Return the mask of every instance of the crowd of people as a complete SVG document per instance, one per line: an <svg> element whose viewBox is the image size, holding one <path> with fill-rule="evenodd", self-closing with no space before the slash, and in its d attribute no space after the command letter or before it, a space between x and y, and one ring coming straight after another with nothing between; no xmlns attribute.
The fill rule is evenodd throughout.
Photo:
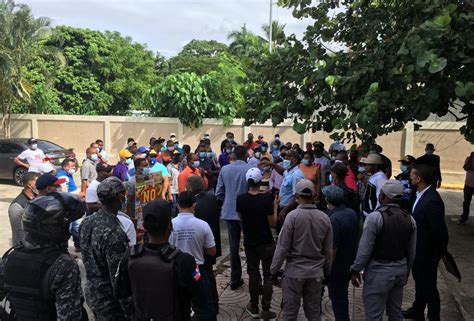
<svg viewBox="0 0 474 321"><path fill-rule="evenodd" d="M274 285L282 288L282 314L284 320L296 320L302 299L304 312L308 320L320 320L322 293L327 286L336 321L349 321L348 285L359 286L364 275L363 299L367 320L382 320L385 313L393 320L411 319L423 320L426 306L429 320L440 320L440 300L437 288L437 267L447 250L448 234L444 219L444 204L436 189L441 186L440 157L434 154L434 144L426 144L426 155L416 158L408 154L400 159L400 173L392 179L392 163L375 141L348 148L338 139L326 149L322 142L306 143L304 151L298 144L284 143L277 133L269 143L261 134L256 141L251 133L242 144L236 141L233 133L228 132L217 150L207 133L195 148L180 143L173 132L168 139L151 138L145 146L130 137L118 154L119 162L110 164L102 139L91 143L80 166L80 184L75 183L78 160L66 158L59 169L44 165L47 161L33 138L27 141L29 149L17 157L16 162L29 169L23 180L25 187L9 208L13 249L5 256L1 266L1 289L7 294L18 320L88 320L83 306L84 298L97 320L193 320L215 320L220 308L214 268L217 257L221 256L221 222L227 225L231 271L229 283L232 291L244 285L240 253L242 234L249 279L250 301L245 310L254 318L273 319L277 316L270 306ZM412 307L404 312L401 308L403 289L411 272L414 279L416 294ZM136 186L141 179L153 182L157 199L144 203L138 198ZM86 274L84 293L81 289L79 270L73 254L69 254L67 242L71 234L76 252L81 252ZM470 203L474 186L471 175L470 186L466 180L465 196ZM474 175L474 155L466 160L464 169ZM468 220L469 203L459 221L462 225Z"/></svg>

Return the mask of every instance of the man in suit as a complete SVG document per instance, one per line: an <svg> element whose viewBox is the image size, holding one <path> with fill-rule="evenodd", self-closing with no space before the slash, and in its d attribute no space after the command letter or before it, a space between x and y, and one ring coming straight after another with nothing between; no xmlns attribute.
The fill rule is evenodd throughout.
<svg viewBox="0 0 474 321"><path fill-rule="evenodd" d="M425 148L425 155L424 155L420 157L416 160L416 164L422 164L427 165L433 167L435 171L434 175L435 175L433 184L438 188L440 188L442 180L440 168L440 158L439 156L434 154L435 150L434 146L432 143L428 143Z"/></svg>
<svg viewBox="0 0 474 321"><path fill-rule="evenodd" d="M412 270L415 283L415 301L410 309L404 311L405 319L424 320L424 311L427 304L428 307L428 319L431 321L436 321L440 320L440 298L437 286L437 274L439 261L446 252L448 243L448 233L445 221L445 209L443 201L434 186L435 174L435 170L430 166L422 164L418 164L413 167L410 173L410 178L411 182L417 189L415 202L412 209L412 213L417 225L417 238L416 255Z"/></svg>

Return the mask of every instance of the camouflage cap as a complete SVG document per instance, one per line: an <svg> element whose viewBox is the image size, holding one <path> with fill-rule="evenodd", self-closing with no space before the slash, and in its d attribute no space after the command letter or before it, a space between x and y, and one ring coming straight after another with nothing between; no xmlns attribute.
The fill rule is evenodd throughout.
<svg viewBox="0 0 474 321"><path fill-rule="evenodd" d="M114 176L113 176L104 180L98 185L97 189L97 193L98 197L101 202L113 199L114 198L121 193L125 192L125 187L121 180Z"/></svg>

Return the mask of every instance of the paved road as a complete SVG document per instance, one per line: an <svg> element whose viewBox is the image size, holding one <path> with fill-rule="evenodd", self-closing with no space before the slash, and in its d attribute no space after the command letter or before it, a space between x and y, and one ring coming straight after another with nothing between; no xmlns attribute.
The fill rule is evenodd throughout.
<svg viewBox="0 0 474 321"><path fill-rule="evenodd" d="M221 313L218 320L245 320L250 319L245 312L245 306L249 300L247 285L237 291L231 291L228 285L230 272L228 266L228 262L224 262L221 272L217 277L221 304ZM11 233L7 211L9 204L20 192L21 188L12 185L8 182L0 180L0 253L5 252L10 246ZM443 305L442 308L443 320L457 321L462 320L461 316L448 292L442 276L440 274L440 287ZM462 202L462 191L451 191L443 190L441 192L446 204L447 214L452 216L461 214ZM364 314L362 305L360 289L357 289L355 293L355 304L354 306L355 316L354 320L364 320ZM329 299L325 296L323 302L323 320L333 320ZM404 306L407 306L413 299L413 284L411 280L406 288L404 300ZM272 304L274 312L280 312L279 306L281 295L281 289L276 289ZM223 253L228 253L228 240L225 222L221 226L222 231ZM248 278L244 272L245 283L248 284ZM456 244L451 243L450 246L455 248ZM351 312L353 306L351 298ZM305 319L301 313L301 320ZM73 251L72 246L69 250Z"/></svg>

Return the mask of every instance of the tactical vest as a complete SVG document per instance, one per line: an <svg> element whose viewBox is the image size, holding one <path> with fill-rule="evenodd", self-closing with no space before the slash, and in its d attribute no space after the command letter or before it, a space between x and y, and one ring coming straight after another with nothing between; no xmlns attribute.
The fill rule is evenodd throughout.
<svg viewBox="0 0 474 321"><path fill-rule="evenodd" d="M180 252L173 246L167 246L158 251L149 249L142 245L136 245L131 249L130 258L128 264L128 270L137 320L151 320L170 321L177 320L179 315L177 274L174 265L174 259Z"/></svg>
<svg viewBox="0 0 474 321"><path fill-rule="evenodd" d="M64 253L60 250L48 248L32 249L25 249L23 246L9 251L4 255L5 264L3 274L3 281L4 289L8 294L12 309L17 321L56 321L57 317L54 294L50 292L50 284L49 284L51 265Z"/></svg>
<svg viewBox="0 0 474 321"><path fill-rule="evenodd" d="M381 214L383 222L383 225L375 240L374 249L372 254L372 258L381 261L397 261L407 257L408 249L413 229L412 221L408 212L399 207L387 205L389 206L381 206L378 210Z"/></svg>

